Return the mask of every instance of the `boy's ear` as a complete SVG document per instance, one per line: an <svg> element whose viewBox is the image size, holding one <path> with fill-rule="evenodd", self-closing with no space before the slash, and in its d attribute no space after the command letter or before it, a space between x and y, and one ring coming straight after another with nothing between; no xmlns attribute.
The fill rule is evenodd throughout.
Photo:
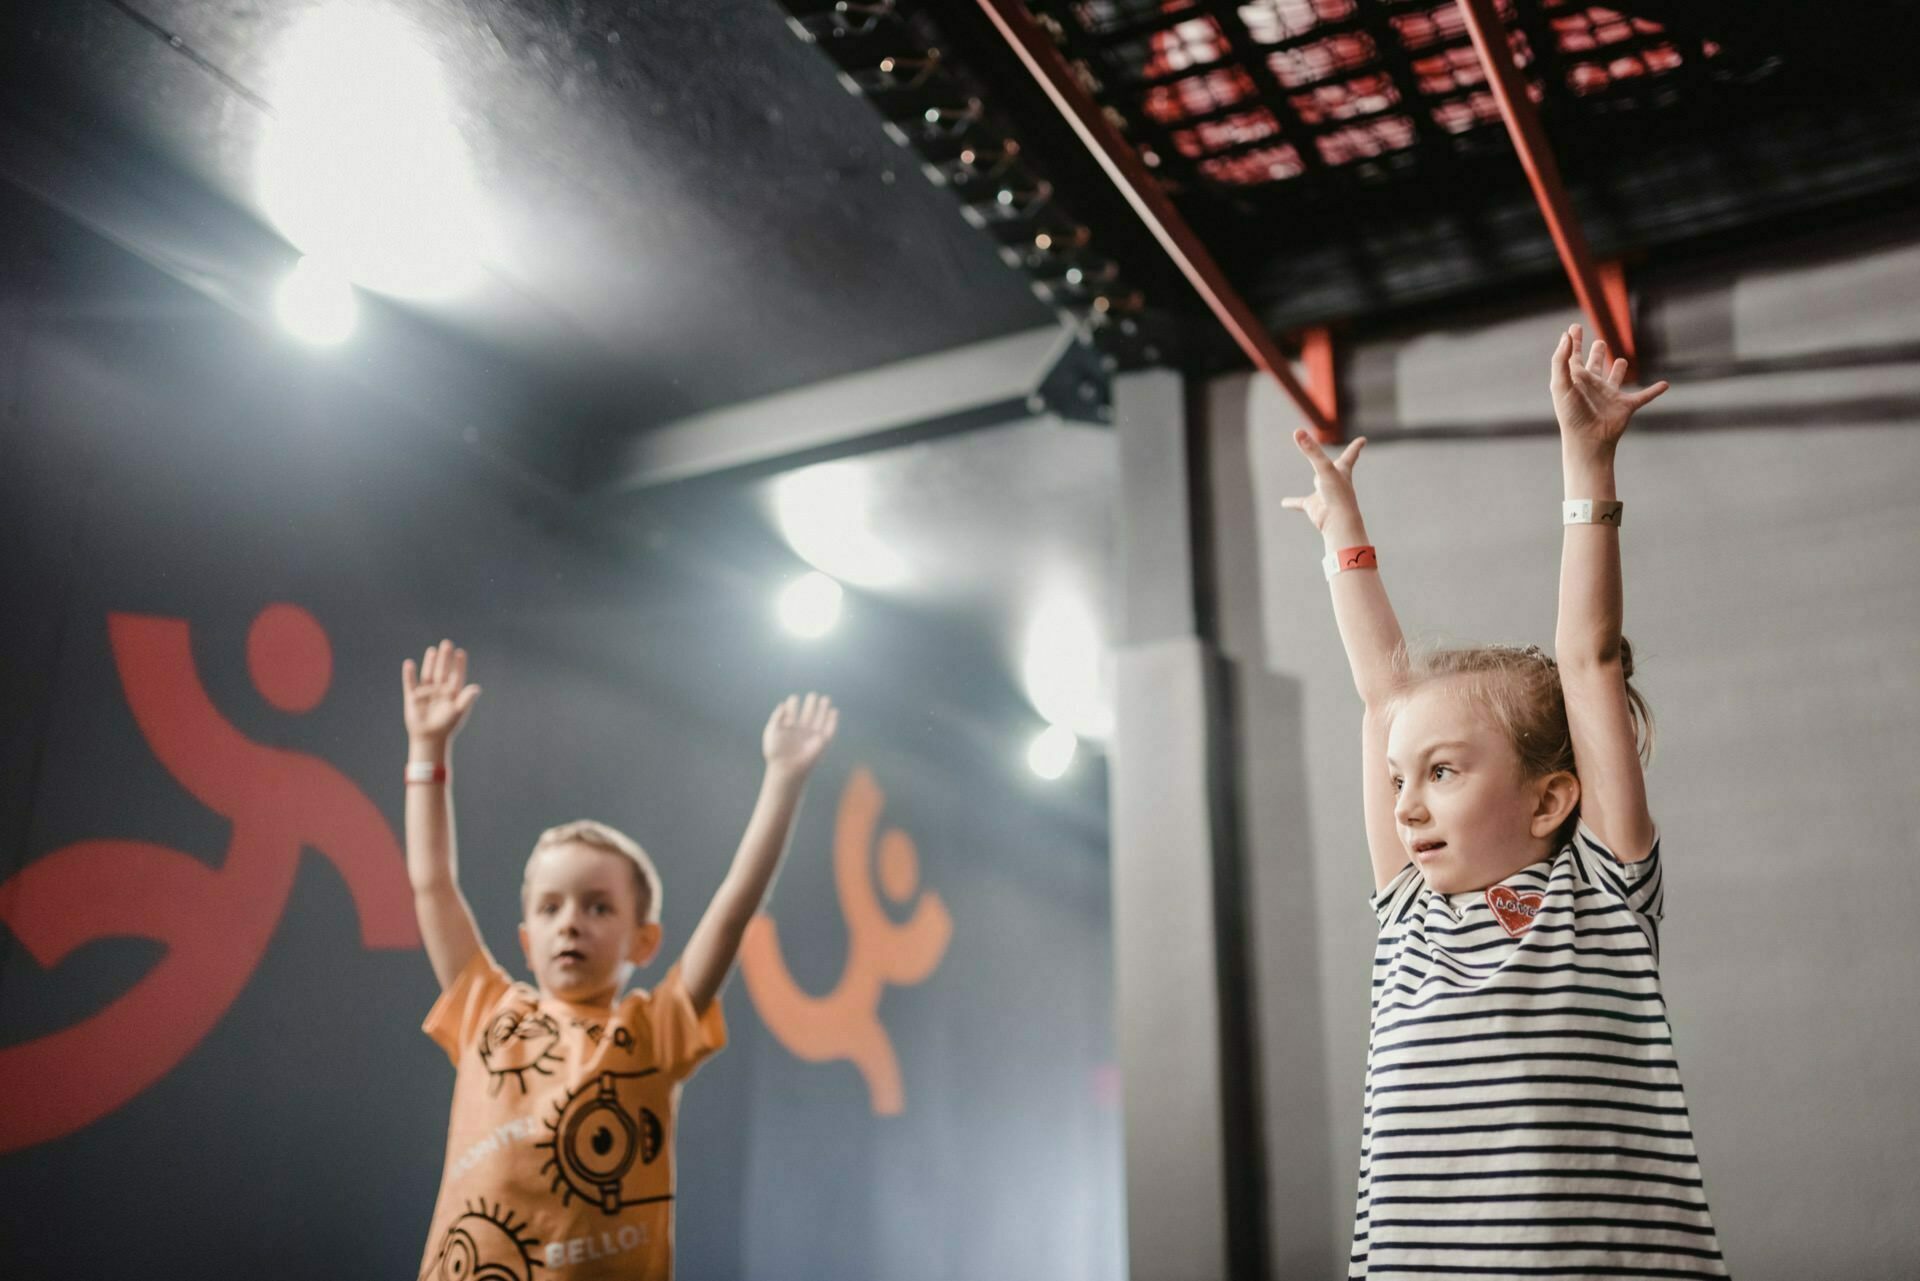
<svg viewBox="0 0 1920 1281"><path fill-rule="evenodd" d="M1550 836L1560 828L1577 807L1580 797L1580 785L1576 776L1567 771L1558 771L1541 780L1535 810L1530 826L1531 834L1537 838Z"/></svg>
<svg viewBox="0 0 1920 1281"><path fill-rule="evenodd" d="M627 958L637 967L644 968L652 963L660 948L663 938L662 926L658 922L642 923L636 930L629 945Z"/></svg>

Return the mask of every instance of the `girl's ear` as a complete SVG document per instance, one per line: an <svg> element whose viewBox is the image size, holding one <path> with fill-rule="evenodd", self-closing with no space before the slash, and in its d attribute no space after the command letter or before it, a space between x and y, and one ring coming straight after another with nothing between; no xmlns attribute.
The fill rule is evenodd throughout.
<svg viewBox="0 0 1920 1281"><path fill-rule="evenodd" d="M1536 838L1549 837L1563 825L1578 805L1580 797L1580 785L1576 776L1569 771L1558 771L1537 782L1536 808L1530 823L1531 834Z"/></svg>

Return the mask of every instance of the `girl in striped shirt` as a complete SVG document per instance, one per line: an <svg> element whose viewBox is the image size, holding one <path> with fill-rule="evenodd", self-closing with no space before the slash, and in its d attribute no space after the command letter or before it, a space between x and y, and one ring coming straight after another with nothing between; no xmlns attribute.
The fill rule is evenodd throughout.
<svg viewBox="0 0 1920 1281"><path fill-rule="evenodd" d="M1556 654L1489 645L1410 657L1380 581L1351 480L1364 438L1331 460L1305 431L1295 441L1314 469L1314 493L1283 504L1306 514L1325 538L1334 611L1363 707L1363 799L1379 919L1358 1195L1349 1276L1724 1278L1656 967L1662 888L1659 841L1646 801L1643 773L1652 720L1632 683L1632 654L1621 633L1622 596L1613 454L1633 414L1667 389L1626 390L1627 365L1598 341L1585 354L1579 325L1561 335L1549 376L1562 445L1566 497Z"/></svg>

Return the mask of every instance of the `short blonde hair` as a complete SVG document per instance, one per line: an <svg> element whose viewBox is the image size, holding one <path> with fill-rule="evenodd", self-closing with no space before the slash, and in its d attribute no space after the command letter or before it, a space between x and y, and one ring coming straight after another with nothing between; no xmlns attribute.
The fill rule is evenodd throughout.
<svg viewBox="0 0 1920 1281"><path fill-rule="evenodd" d="M659 924L663 899L663 885L659 874L652 861L639 844L618 830L596 820L580 819L550 828L540 834L529 856L528 863L545 849L567 844L579 844L622 856L629 860L634 870L637 892L637 914L643 924ZM526 883L523 875L522 897L524 903Z"/></svg>
<svg viewBox="0 0 1920 1281"><path fill-rule="evenodd" d="M1484 645L1452 649L1402 650L1395 656L1401 688L1391 704L1395 712L1421 687L1445 681L1456 682L1469 703L1485 711L1515 749L1522 777L1531 780L1561 771L1577 775L1572 740L1557 662L1536 646ZM1623 636L1620 641L1620 664L1642 764L1651 762L1654 740L1652 713L1642 694L1633 686L1634 662L1631 644ZM1580 814L1577 806L1557 840L1569 838Z"/></svg>

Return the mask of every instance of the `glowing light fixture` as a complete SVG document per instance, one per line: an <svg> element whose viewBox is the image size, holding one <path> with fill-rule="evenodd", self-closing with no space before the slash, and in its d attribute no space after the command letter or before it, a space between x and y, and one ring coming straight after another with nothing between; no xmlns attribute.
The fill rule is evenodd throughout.
<svg viewBox="0 0 1920 1281"><path fill-rule="evenodd" d="M1108 659L1100 628L1079 594L1056 588L1045 592L1026 630L1021 665L1022 682L1029 701L1044 720L1090 739L1103 740L1111 736L1112 720Z"/></svg>
<svg viewBox="0 0 1920 1281"><path fill-rule="evenodd" d="M824 635L833 628L840 616L844 594L841 585L827 574L810 572L793 581L781 592L778 602L778 613L783 624L791 634L804 639L814 639Z"/></svg>
<svg viewBox="0 0 1920 1281"><path fill-rule="evenodd" d="M827 575L872 591L901 586L908 577L907 565L900 555L870 528L870 485L868 471L857 462L835 462L806 467L780 476L773 486L774 516L785 540L797 555Z"/></svg>
<svg viewBox="0 0 1920 1281"><path fill-rule="evenodd" d="M1048 781L1058 780L1065 774L1076 755L1078 740L1071 730L1059 725L1050 725L1032 740L1028 752L1028 764L1035 774Z"/></svg>
<svg viewBox="0 0 1920 1281"><path fill-rule="evenodd" d="M285 328L300 340L316 346L335 346L349 338L357 326L358 306L351 284L338 273L313 259L302 257L277 291L275 301L276 314Z"/></svg>
<svg viewBox="0 0 1920 1281"><path fill-rule="evenodd" d="M369 3L317 6L288 33L272 64L269 82L274 111L257 156L261 199L280 232L308 255L326 260L355 283L378 292L419 299L446 297L474 284L485 248L485 227L466 145L453 121L454 109L439 66L416 30L394 13Z"/></svg>

